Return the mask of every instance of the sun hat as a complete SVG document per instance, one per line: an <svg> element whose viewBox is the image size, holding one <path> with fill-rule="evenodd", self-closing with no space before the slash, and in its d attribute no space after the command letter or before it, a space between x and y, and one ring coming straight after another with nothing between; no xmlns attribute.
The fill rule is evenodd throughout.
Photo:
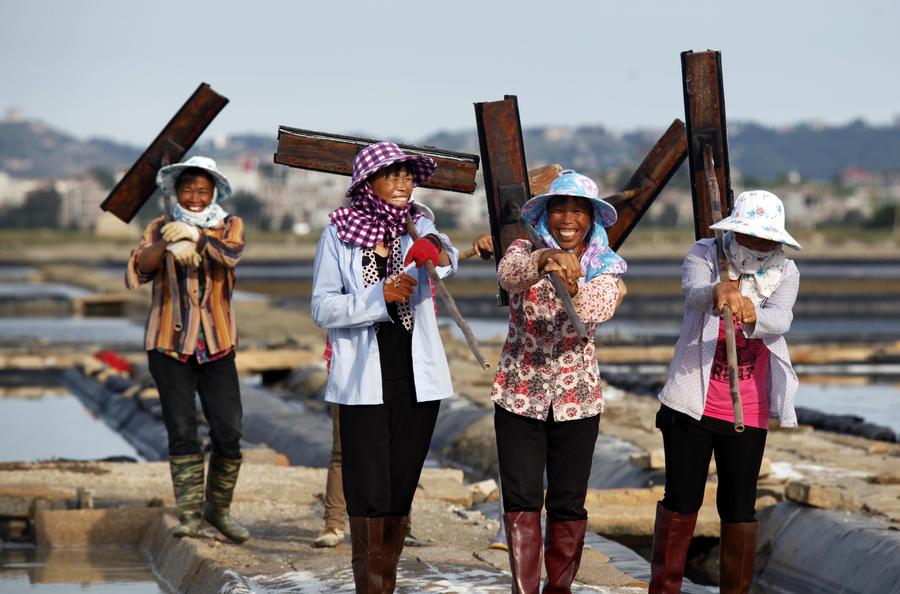
<svg viewBox="0 0 900 594"><path fill-rule="evenodd" d="M785 229L785 215L782 201L773 193L762 190L743 191L735 200L734 207L730 216L710 226L712 230L730 231L777 242L788 245L795 249L800 250L801 246Z"/></svg>
<svg viewBox="0 0 900 594"><path fill-rule="evenodd" d="M560 172L559 176L552 182L547 193L532 198L524 204L521 210L525 219L534 225L539 220L548 200L556 196L574 196L588 199L592 204L594 211L594 221L602 221L603 227L608 227L614 224L617 218L617 214L615 208L607 202L599 198L597 185L593 180L570 169L566 169Z"/></svg>
<svg viewBox="0 0 900 594"><path fill-rule="evenodd" d="M214 179L217 192L216 201L229 197L232 190L229 181L217 168L216 163L212 158L200 156L193 156L186 161L162 167L157 173L156 182L159 187L166 195L176 196L175 184L177 179L182 172L189 168L199 168L209 173Z"/></svg>
<svg viewBox="0 0 900 594"><path fill-rule="evenodd" d="M364 182L373 174L380 170L395 164L405 162L409 162L414 181L414 185L419 186L425 183L433 174L437 166L432 158L422 155L411 155L404 152L395 143L387 142L381 142L365 146L354 158L352 164L352 181L346 193L348 197Z"/></svg>

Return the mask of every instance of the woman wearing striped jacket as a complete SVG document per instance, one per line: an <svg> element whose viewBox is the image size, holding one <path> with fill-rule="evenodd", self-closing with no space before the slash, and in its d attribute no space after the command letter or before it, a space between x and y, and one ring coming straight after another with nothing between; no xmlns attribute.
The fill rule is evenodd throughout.
<svg viewBox="0 0 900 594"><path fill-rule="evenodd" d="M177 198L171 223L160 217L150 222L138 247L132 252L126 273L126 286L131 289L152 281L152 302L144 333L150 371L158 390L169 443L169 459L180 523L173 533L178 537L199 535L204 519L234 542L245 542L250 533L231 518L229 510L242 459L240 447L242 410L234 350L237 340L235 317L231 307L236 265L244 249L244 228L241 218L226 213L217 202L231 194L230 184L210 157L193 157L185 162L161 168L156 180L162 192ZM195 393L199 396L210 430L211 450L205 503L204 498L204 458L197 432ZM166 253L173 254L175 290L170 286ZM179 300L180 321L175 313L174 299Z"/></svg>

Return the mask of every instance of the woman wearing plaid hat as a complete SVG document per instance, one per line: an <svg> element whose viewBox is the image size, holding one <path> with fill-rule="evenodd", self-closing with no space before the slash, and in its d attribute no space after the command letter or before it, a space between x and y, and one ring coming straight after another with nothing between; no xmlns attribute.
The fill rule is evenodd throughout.
<svg viewBox="0 0 900 594"><path fill-rule="evenodd" d="M795 263L784 255L783 244L799 250L800 246L785 229L783 204L776 195L758 189L738 195L731 215L710 228L725 231L723 242L729 269L728 279L720 280L715 239L697 240L684 261L682 285L686 296L683 323L666 383L659 395L662 405L655 421L664 438L666 469L664 500L658 503L651 560L650 593L680 593L688 550L703 497L711 456L715 454L718 476L717 507L721 522L720 545L720 592L729 594L746 593L750 588L754 565L757 523L755 517L756 488L770 418L778 418L783 428L797 425L793 402L798 383L783 335L790 329L800 276ZM724 323L719 314L727 304L734 313L739 381L745 430L735 432L725 345Z"/></svg>
<svg viewBox="0 0 900 594"><path fill-rule="evenodd" d="M502 489L503 508L514 593L537 594L540 589L542 551L548 575L543 593L569 593L580 563L587 520L584 504L603 402L597 359L592 341L582 344L547 275L553 271L558 272L590 337L599 323L610 319L626 292L621 277L628 266L609 246L605 229L617 219L615 208L599 198L596 184L590 178L566 169L553 182L548 193L531 199L522 206L523 216L532 223L550 248L534 250L532 243L522 238L512 243L497 266L500 285L510 293L509 328L491 395L496 410L494 419ZM546 539L541 539L541 511L547 501ZM547 476L546 499L543 476Z"/></svg>
<svg viewBox="0 0 900 594"><path fill-rule="evenodd" d="M406 154L394 143L382 142L365 147L353 160L353 178L346 194L351 204L334 211L318 245L314 267L311 311L314 322L327 330L333 354L324 399L338 405L343 461L343 482L350 523L354 579L358 593L393 592L412 502L437 418L440 400L453 394L449 369L439 334L432 292L424 265L430 260L444 278L457 268L458 251L410 199L413 188L429 179L437 166L430 157ZM407 231L407 218L411 218L420 238L413 242Z"/></svg>

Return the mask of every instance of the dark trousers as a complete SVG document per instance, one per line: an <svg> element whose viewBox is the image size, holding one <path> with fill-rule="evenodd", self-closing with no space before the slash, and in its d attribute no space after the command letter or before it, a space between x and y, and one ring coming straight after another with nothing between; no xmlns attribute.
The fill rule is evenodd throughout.
<svg viewBox="0 0 900 594"><path fill-rule="evenodd" d="M348 516L357 517L408 516L424 462L426 458L439 411L440 401L417 402L414 382L412 377L394 380L383 380L383 405L340 405L339 419L343 461L342 476Z"/></svg>
<svg viewBox="0 0 900 594"><path fill-rule="evenodd" d="M236 459L241 457L240 447L242 410L238 377L235 365L235 355L233 351L223 358L202 364L192 357L185 363L157 351L148 351L149 370L159 392L163 418L168 435L170 457L201 453L201 445L198 437L195 393L199 395L202 408L210 429L209 434L213 450L223 458Z"/></svg>
<svg viewBox="0 0 900 594"><path fill-rule="evenodd" d="M546 467L547 481L546 505L548 521L564 521L586 519L587 515L584 505L595 444L599 429L599 415L583 419L560 422L555 421L551 412L546 422L516 414L495 405L494 423L497 443L504 513L541 511L544 503L544 472Z"/></svg>
<svg viewBox="0 0 900 594"><path fill-rule="evenodd" d="M657 427L661 429L664 441L665 459L665 494L662 504L668 510L682 514L696 513L702 504L711 456L715 454L718 478L717 507L721 521L730 523L754 521L757 481L765 446L767 430L746 426L744 433L735 432L733 423L705 416L699 421L663 405L657 415Z"/></svg>

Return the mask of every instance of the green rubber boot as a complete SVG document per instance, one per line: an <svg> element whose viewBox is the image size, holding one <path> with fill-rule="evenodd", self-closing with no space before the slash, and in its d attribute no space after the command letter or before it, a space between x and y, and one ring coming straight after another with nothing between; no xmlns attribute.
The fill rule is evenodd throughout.
<svg viewBox="0 0 900 594"><path fill-rule="evenodd" d="M231 518L229 511L242 460L243 459L225 459L212 452L210 457L207 482L206 501L203 508L203 518L229 539L238 543L244 542L250 538L249 531Z"/></svg>
<svg viewBox="0 0 900 594"><path fill-rule="evenodd" d="M177 537L195 537L201 534L202 522L202 511L204 491L204 457L200 454L191 454L187 455L170 457L169 461L176 503L178 508L179 525L172 534Z"/></svg>

